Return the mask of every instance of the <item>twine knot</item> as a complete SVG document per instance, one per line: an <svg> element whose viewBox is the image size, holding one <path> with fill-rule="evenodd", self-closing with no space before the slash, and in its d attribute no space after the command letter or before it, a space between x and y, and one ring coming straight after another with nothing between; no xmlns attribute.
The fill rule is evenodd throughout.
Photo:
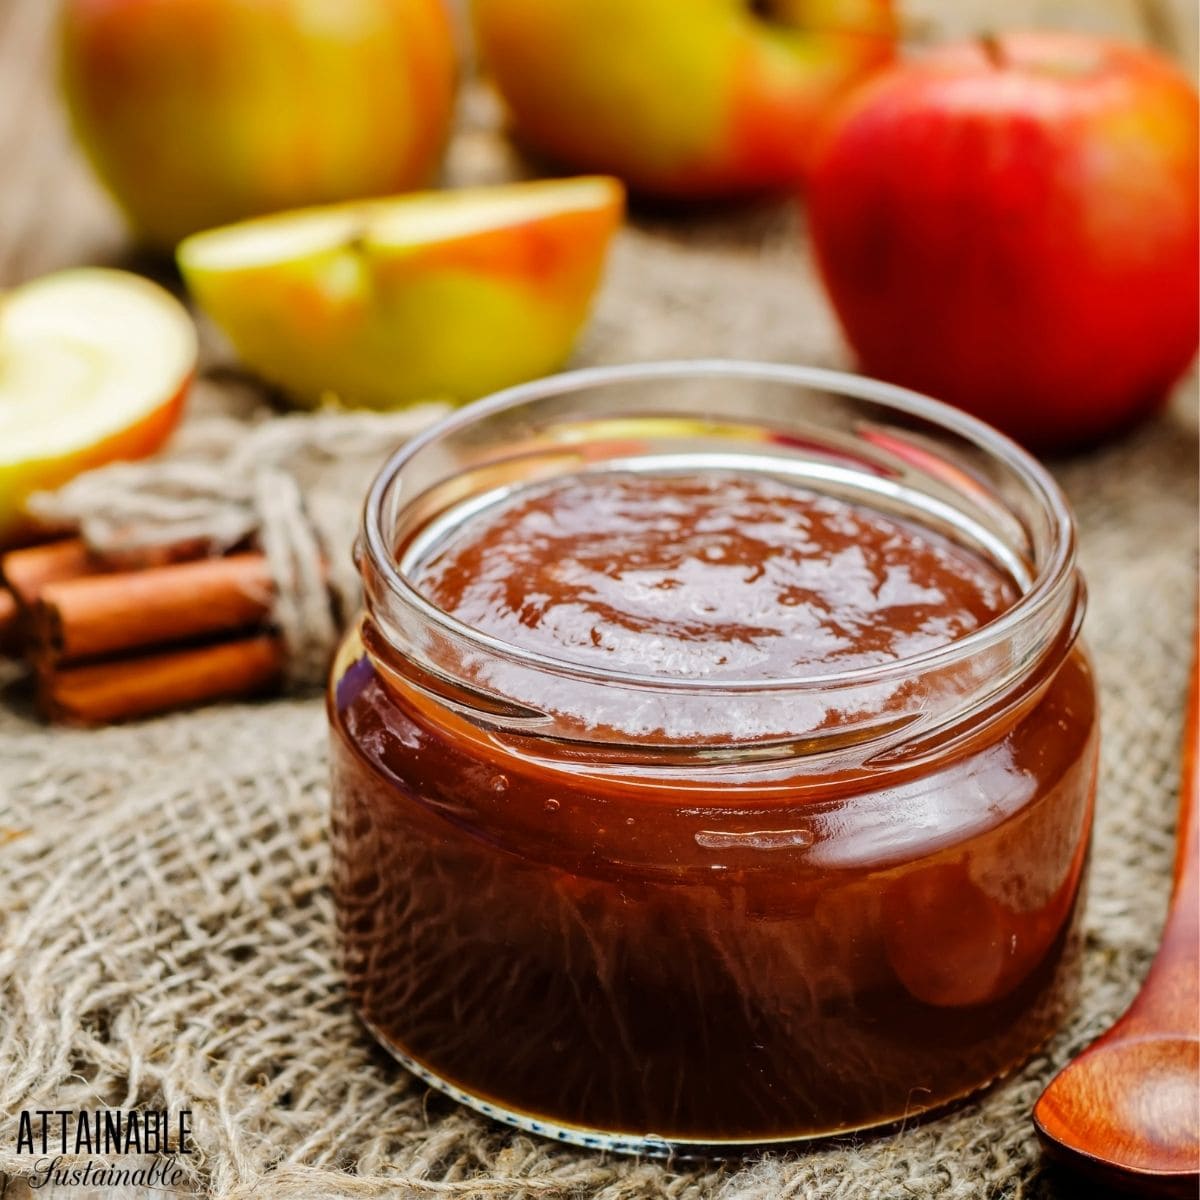
<svg viewBox="0 0 1200 1200"><path fill-rule="evenodd" d="M266 558L274 586L272 617L285 647L287 682L293 689L321 685L342 628L359 607L362 592L351 554L361 511L364 484L388 453L444 414L447 405L427 404L397 412L324 412L273 417L252 426L225 416L193 421L180 430L167 453L149 460L113 464L84 473L56 491L37 493L27 502L31 515L49 526L74 528L91 550L106 561L131 567L201 555L219 555L243 543L256 542Z"/></svg>

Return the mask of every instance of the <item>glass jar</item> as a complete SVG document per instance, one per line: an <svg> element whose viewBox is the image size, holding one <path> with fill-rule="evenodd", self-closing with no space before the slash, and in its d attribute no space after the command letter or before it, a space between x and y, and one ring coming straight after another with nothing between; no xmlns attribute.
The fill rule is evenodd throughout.
<svg viewBox="0 0 1200 1200"><path fill-rule="evenodd" d="M396 453L372 486L358 549L366 612L341 648L331 686L334 891L350 997L376 1038L422 1079L488 1115L563 1140L627 1151L711 1152L835 1133L889 1122L967 1095L1026 1058L1052 1030L1070 1000L1097 761L1096 698L1089 662L1077 639L1084 606L1071 514L1044 468L987 426L943 405L890 386L829 371L733 362L692 362L588 370L528 384L461 410ZM413 583L422 562L473 514L549 480L615 470L628 473L708 471L775 480L871 510L968 551L1012 582L1010 606L966 635L901 659L790 678L718 678L616 670L505 641L440 609Z"/></svg>

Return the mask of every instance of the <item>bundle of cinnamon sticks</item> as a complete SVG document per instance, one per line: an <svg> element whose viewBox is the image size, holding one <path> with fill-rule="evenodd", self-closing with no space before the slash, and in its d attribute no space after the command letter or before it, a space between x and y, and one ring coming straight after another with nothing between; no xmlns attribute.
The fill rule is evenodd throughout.
<svg viewBox="0 0 1200 1200"><path fill-rule="evenodd" d="M32 669L40 709L48 719L80 724L102 724L217 700L257 695L279 688L283 678L284 646L269 624L275 591L264 555L245 551L218 557L157 563L132 569L98 561L79 540L70 539L9 551L0 560L0 653L25 657Z"/></svg>

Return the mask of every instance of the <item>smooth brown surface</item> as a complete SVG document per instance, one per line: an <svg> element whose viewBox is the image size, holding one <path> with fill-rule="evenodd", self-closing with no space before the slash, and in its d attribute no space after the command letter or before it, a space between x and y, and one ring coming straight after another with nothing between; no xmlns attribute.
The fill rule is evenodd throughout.
<svg viewBox="0 0 1200 1200"><path fill-rule="evenodd" d="M515 496L470 518L419 569L418 586L437 604L471 626L503 641L567 661L610 669L686 678L785 678L875 665L908 657L962 637L1001 613L1016 598L1013 584L983 560L926 531L852 504L767 478L712 471L683 476L617 472L583 475L519 491Z"/></svg>
<svg viewBox="0 0 1200 1200"><path fill-rule="evenodd" d="M1184 746L1174 890L1161 946L1141 991L1120 1021L1052 1080L1035 1107L1034 1120L1047 1149L1097 1181L1134 1190L1138 1194L1195 1197L1200 1186L1200 830L1196 811L1200 769L1198 713L1200 709L1200 655L1195 664Z"/></svg>
<svg viewBox="0 0 1200 1200"><path fill-rule="evenodd" d="M261 624L268 618L273 600L273 584L264 555L247 553L170 565L88 576L44 585L34 607L33 622L36 650L50 661L71 661L189 640Z"/></svg>

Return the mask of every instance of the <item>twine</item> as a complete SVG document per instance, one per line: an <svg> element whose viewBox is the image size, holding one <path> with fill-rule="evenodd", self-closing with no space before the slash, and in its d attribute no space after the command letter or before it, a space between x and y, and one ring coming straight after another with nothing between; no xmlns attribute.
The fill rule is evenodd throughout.
<svg viewBox="0 0 1200 1200"><path fill-rule="evenodd" d="M274 585L272 623L279 629L285 652L286 682L297 690L321 685L345 620L359 609L360 580L351 559L365 483L388 453L446 412L446 405L428 404L392 413L326 412L269 418L253 426L228 417L210 417L185 426L166 455L140 462L115 464L84 473L57 491L34 494L28 505L32 515L49 526L75 529L92 551L107 561L134 566L191 553L220 554L251 540L264 552Z"/></svg>

